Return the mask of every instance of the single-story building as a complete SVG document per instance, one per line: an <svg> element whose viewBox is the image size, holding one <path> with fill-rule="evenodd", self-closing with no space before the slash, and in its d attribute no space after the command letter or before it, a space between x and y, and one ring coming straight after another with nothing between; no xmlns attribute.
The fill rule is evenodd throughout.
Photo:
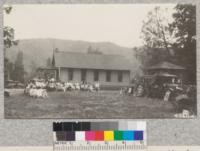
<svg viewBox="0 0 200 151"><path fill-rule="evenodd" d="M70 52L54 51L52 61L52 67L46 70L53 71L55 71L52 73L55 73L55 78L63 82L69 81L74 82L79 82L83 81L91 83L98 81L100 82L101 86L108 87L119 87L128 86L130 82L130 74L131 66L130 62L126 57L119 55L94 54L84 53Z"/></svg>
<svg viewBox="0 0 200 151"><path fill-rule="evenodd" d="M184 80L185 73L186 69L183 67L166 61L162 61L164 62L161 62L157 64L147 67L144 69L145 73L145 75L153 75L158 74L156 75L163 74L167 74L171 75L169 74L175 75L181 79Z"/></svg>

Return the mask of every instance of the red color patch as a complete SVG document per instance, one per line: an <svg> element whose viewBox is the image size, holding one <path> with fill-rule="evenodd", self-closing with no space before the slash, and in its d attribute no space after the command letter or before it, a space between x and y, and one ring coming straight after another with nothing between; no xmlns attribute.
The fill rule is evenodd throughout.
<svg viewBox="0 0 200 151"><path fill-rule="evenodd" d="M96 131L95 134L95 140L98 141L104 141L104 131Z"/></svg>

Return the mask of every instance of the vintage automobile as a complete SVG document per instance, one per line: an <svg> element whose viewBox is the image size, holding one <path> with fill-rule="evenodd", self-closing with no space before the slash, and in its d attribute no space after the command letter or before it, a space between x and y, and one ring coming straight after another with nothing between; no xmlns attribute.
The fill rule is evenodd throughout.
<svg viewBox="0 0 200 151"><path fill-rule="evenodd" d="M5 88L10 89L16 89L23 88L26 86L24 84L18 81L8 80L6 81L5 82Z"/></svg>
<svg viewBox="0 0 200 151"><path fill-rule="evenodd" d="M181 79L178 76L166 73L161 73L153 75L149 76L144 76L143 79L143 84L145 91L146 95L153 98L159 98L164 100L165 101L169 101L175 106L176 110L176 112L182 112L183 109L185 109L189 111L193 114L197 113L196 112L196 86L192 85L185 85L183 84Z"/></svg>
<svg viewBox="0 0 200 151"><path fill-rule="evenodd" d="M139 83L141 85L143 85L144 89L144 91L145 95L150 97L161 98L163 97L163 93L165 93L166 89L180 87L182 85L182 81L175 75L164 73L158 73L160 74L148 75L144 75L144 76L140 78Z"/></svg>

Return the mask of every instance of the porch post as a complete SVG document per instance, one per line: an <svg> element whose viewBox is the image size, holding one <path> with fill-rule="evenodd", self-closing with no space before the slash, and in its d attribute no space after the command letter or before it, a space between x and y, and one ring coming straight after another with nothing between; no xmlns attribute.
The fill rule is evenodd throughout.
<svg viewBox="0 0 200 151"><path fill-rule="evenodd" d="M57 74L57 70L54 70L54 74L55 74L54 78L57 80L58 79Z"/></svg>
<svg viewBox="0 0 200 151"><path fill-rule="evenodd" d="M60 75L61 71L59 66L58 70L59 68L58 78L60 81Z"/></svg>

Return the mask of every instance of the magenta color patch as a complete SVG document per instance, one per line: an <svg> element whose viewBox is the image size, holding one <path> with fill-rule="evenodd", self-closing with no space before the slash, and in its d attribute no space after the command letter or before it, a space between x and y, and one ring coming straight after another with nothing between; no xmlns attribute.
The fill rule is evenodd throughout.
<svg viewBox="0 0 200 151"><path fill-rule="evenodd" d="M85 134L86 141L91 141L95 140L95 132L93 131L86 131Z"/></svg>

